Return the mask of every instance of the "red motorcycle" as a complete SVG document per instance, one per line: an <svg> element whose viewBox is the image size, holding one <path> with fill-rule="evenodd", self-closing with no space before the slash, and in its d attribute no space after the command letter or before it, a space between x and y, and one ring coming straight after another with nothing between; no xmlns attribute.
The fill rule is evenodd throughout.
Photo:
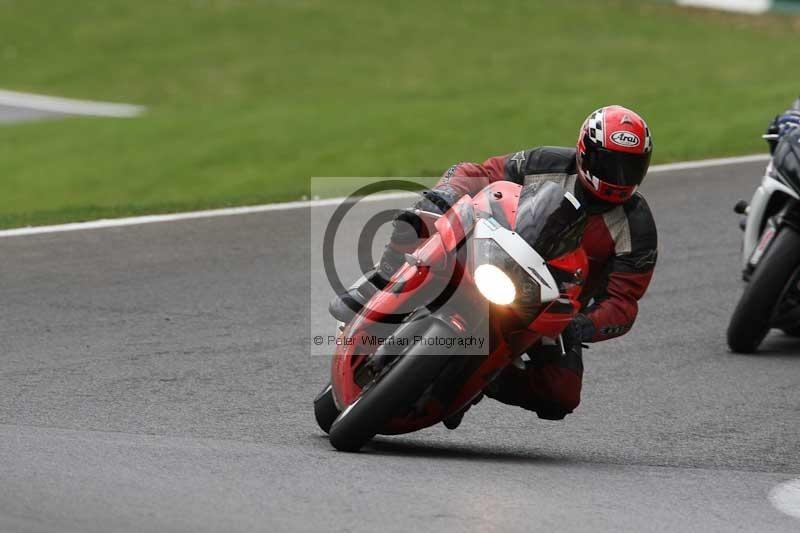
<svg viewBox="0 0 800 533"><path fill-rule="evenodd" d="M507 365L523 364L519 356L541 342L560 342L560 334L580 308L578 300L589 266L580 242L587 216L576 198L553 182L524 186L508 182L495 182L473 197L464 196L443 215L416 211L422 218L434 221L430 237L422 241L382 291L378 291L349 324L339 326L329 385L314 400L315 415L320 428L327 432L334 448L344 451L357 451L377 434L403 434L431 426L467 408ZM472 335L482 331L484 342Z"/></svg>

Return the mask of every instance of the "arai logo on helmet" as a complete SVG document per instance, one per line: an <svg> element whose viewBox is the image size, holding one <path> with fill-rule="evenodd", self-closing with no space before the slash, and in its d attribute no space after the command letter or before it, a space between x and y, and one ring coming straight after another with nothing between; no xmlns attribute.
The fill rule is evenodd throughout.
<svg viewBox="0 0 800 533"><path fill-rule="evenodd" d="M621 130L612 133L610 137L611 141L616 144L620 146L627 147L635 147L639 145L640 141L639 137L635 134L631 132Z"/></svg>

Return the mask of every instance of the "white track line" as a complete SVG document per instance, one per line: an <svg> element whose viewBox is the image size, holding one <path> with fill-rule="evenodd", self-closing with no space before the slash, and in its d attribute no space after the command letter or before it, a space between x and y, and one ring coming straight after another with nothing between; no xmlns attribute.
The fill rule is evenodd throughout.
<svg viewBox="0 0 800 533"><path fill-rule="evenodd" d="M273 211L280 211L297 209L338 205L344 201L344 197L326 199L298 201L217 209L158 215L151 215L111 219L101 219L92 221L46 226L25 227L5 230L0 230L0 238L7 237L96 229L195 219L241 215ZM372 202L415 197L415 193L405 192L375 194L364 198L360 201Z"/></svg>
<svg viewBox="0 0 800 533"><path fill-rule="evenodd" d="M62 114L96 116L124 118L136 117L145 111L145 107L129 104L111 103L69 99L65 98L3 90L0 90L0 105Z"/></svg>
<svg viewBox="0 0 800 533"><path fill-rule="evenodd" d="M685 162L681 162L650 166L648 173L657 172L661 172L679 170L689 170L703 168L755 162L767 161L771 158L769 154L756 154L752 155L712 159Z"/></svg>
<svg viewBox="0 0 800 533"><path fill-rule="evenodd" d="M299 201L207 210L179 213L96 220L92 221L46 226L25 227L0 231L0 238L117 227L205 218L241 215L257 213L329 206L341 204L345 197L326 199ZM650 171L654 173L730 165L768 160L769 156L765 154L658 165L651 166ZM413 197L413 193L398 192L377 194L366 197L361 201L379 201Z"/></svg>
<svg viewBox="0 0 800 533"><path fill-rule="evenodd" d="M790 516L800 519L800 479L796 479L784 483L772 489L769 494L769 499L773 506L780 511Z"/></svg>

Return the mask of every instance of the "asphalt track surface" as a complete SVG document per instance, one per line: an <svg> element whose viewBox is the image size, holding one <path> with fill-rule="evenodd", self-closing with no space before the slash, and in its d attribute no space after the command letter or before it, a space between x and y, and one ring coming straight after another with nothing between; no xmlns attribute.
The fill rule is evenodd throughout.
<svg viewBox="0 0 800 533"><path fill-rule="evenodd" d="M486 400L474 407L456 432L439 426L409 436L379 438L361 454L335 453L314 421L310 401L326 380L329 360L308 355L308 325L326 320L323 294L309 294L309 277L322 275L309 267L309 210L300 210L0 239L0 531L389 531L799 531L800 522L775 510L766 498L772 486L800 476L800 341L772 333L759 356L729 354L723 339L728 318L740 292L739 261L740 232L730 206L739 198L750 198L764 163L653 174L644 188L660 228L660 261L635 329L624 338L592 346L585 356L586 373L582 406L563 422L542 421L526 411Z"/></svg>

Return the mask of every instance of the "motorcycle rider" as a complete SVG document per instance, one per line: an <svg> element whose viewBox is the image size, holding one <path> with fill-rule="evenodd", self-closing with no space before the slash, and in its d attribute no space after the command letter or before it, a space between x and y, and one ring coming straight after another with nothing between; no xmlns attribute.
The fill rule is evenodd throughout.
<svg viewBox="0 0 800 533"><path fill-rule="evenodd" d="M769 125L766 132L768 136L773 135L776 137L768 139L771 154L774 153L776 147L780 139L787 133L800 126L800 97L794 102L793 107L776 116Z"/></svg>
<svg viewBox="0 0 800 533"><path fill-rule="evenodd" d="M614 105L601 108L590 114L581 127L576 148L558 147L539 147L490 158L481 164L461 163L452 166L433 189L426 191L415 207L423 211L444 212L464 194L474 195L490 183L500 180L535 186L545 181L555 182L574 194L590 215L581 243L589 258L589 274L581 297L582 309L562 334L564 351L559 347L536 346L529 353L531 361L524 370L512 365L506 368L485 391L487 395L501 402L534 411L542 419L561 420L579 405L583 371L582 343L598 342L620 336L629 331L637 316L639 299L644 295L652 277L657 258L657 231L650 209L637 189L647 172L653 147L648 126L638 114L624 107ZM377 290L381 290L404 261L404 254L413 250L425 233L424 223L410 211L404 211L395 219L393 233L376 270L368 275L367 280L331 302L330 313L338 319L347 323ZM464 411L444 421L449 429L457 427L463 416Z"/></svg>

